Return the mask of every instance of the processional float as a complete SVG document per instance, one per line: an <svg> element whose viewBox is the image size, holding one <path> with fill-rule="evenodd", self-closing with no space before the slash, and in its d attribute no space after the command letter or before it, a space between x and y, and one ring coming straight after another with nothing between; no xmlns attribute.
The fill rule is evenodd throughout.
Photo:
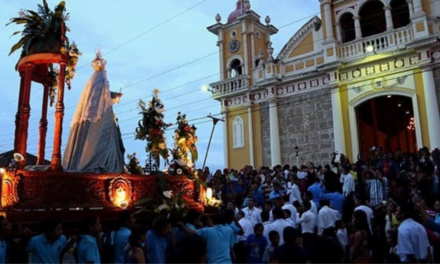
<svg viewBox="0 0 440 264"><path fill-rule="evenodd" d="M176 161L177 170L171 168L166 172L151 172L149 176L132 174L127 171L112 173L70 172L63 171L61 154L64 111L64 103L65 83L70 90L71 81L75 75L75 67L80 53L75 43L70 43L66 35L68 31L65 22L67 15L64 2L60 2L52 11L44 0L37 11L21 11L19 17L11 18L11 23L24 24L21 40L11 48L11 53L21 49L22 53L16 67L20 77L20 86L17 112L15 122L15 134L14 147L16 159L10 167L2 170L1 195L1 210L6 214L10 221L23 223L39 221L51 215L58 215L69 221L76 221L92 210L104 217L115 217L119 210L138 207L144 202L167 199L171 202L167 205L173 205L177 200L185 202L187 208L202 210L206 201L203 182L190 170L191 177L183 177L181 168L188 168ZM33 82L43 85L43 93L38 145L38 158L36 164L26 164L26 156L29 127L31 86ZM54 103L55 110L54 133L52 154L49 165L45 166L46 135L48 126L47 113L48 107ZM172 199L172 194L180 196Z"/></svg>

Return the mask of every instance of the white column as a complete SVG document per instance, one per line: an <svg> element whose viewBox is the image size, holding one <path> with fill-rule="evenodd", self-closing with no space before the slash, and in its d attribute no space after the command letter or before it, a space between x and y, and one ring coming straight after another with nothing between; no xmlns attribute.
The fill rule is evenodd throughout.
<svg viewBox="0 0 440 264"><path fill-rule="evenodd" d="M229 149L228 144L228 119L227 117L228 113L227 108L223 106L222 109L222 113L224 117L223 128L223 135L224 153L224 167L227 168L228 168L228 153ZM224 101L223 102L224 104Z"/></svg>
<svg viewBox="0 0 440 264"><path fill-rule="evenodd" d="M356 39L360 39L362 38L362 34L360 22L360 17L358 16L354 16L356 17L353 17L355 24L355 29Z"/></svg>
<svg viewBox="0 0 440 264"><path fill-rule="evenodd" d="M392 16L391 9L391 5L390 7L389 5L384 7L386 19L386 26L388 31L392 30L394 29Z"/></svg>
<svg viewBox="0 0 440 264"><path fill-rule="evenodd" d="M254 141L253 134L253 120L252 109L252 105L248 105L248 121L249 139L249 143L250 161L250 165L254 167L254 144L253 139Z"/></svg>
<svg viewBox="0 0 440 264"><path fill-rule="evenodd" d="M242 31L243 41L243 45L242 47L244 51L244 66L243 73L244 75L248 75L249 74L248 69L249 56L248 43L248 37L246 24L246 20L243 20L242 24L242 28L243 32Z"/></svg>
<svg viewBox="0 0 440 264"><path fill-rule="evenodd" d="M340 153L346 153L344 133L344 128L343 124L342 115L341 103L339 87L338 87L331 89L332 112L333 124L334 135L334 139L335 151L337 151Z"/></svg>
<svg viewBox="0 0 440 264"><path fill-rule="evenodd" d="M431 1L431 16L438 16L440 13L440 1Z"/></svg>
<svg viewBox="0 0 440 264"><path fill-rule="evenodd" d="M251 65L250 72L255 67L254 63L256 58L255 57L255 26L256 25L252 24L251 42L251 55L250 53L251 61Z"/></svg>
<svg viewBox="0 0 440 264"><path fill-rule="evenodd" d="M224 72L226 69L224 62L224 47L223 34L223 30L220 29L218 35L218 40L217 45L219 48L219 55L220 69L221 71L220 76L220 80L224 80L225 72Z"/></svg>
<svg viewBox="0 0 440 264"><path fill-rule="evenodd" d="M326 40L333 40L334 38L333 33L332 18L331 5L331 1L327 0L324 0L322 4L323 5L325 20L326 35Z"/></svg>
<svg viewBox="0 0 440 264"><path fill-rule="evenodd" d="M413 4L414 12L415 15L420 14L424 12L423 10L423 6L421 2L421 0L412 0Z"/></svg>
<svg viewBox="0 0 440 264"><path fill-rule="evenodd" d="M276 99L271 99L269 102L269 110L270 132L270 137L271 159L271 166L275 166L276 165L281 164L281 157L280 138L279 131L278 112L277 103Z"/></svg>
<svg viewBox="0 0 440 264"><path fill-rule="evenodd" d="M409 9L410 17L412 17L414 12L413 4L412 0L407 0L408 7Z"/></svg>
<svg viewBox="0 0 440 264"><path fill-rule="evenodd" d="M337 40L340 42L342 42L342 40L341 27L339 22L336 22L336 26Z"/></svg>
<svg viewBox="0 0 440 264"><path fill-rule="evenodd" d="M430 141L430 149L440 147L440 118L435 89L435 84L432 69L422 69L422 73L424 90L426 107L426 110L428 114L428 129Z"/></svg>

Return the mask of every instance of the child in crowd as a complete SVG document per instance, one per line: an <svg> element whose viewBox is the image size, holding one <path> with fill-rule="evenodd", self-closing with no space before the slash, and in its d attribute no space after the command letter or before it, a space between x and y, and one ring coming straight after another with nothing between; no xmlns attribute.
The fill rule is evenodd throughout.
<svg viewBox="0 0 440 264"><path fill-rule="evenodd" d="M273 252L276 247L278 247L280 239L278 232L274 230L273 230L269 232L269 237L270 245L267 246L264 252L263 259L262 258L263 263L269 263L271 260Z"/></svg>
<svg viewBox="0 0 440 264"><path fill-rule="evenodd" d="M263 224L259 223L254 226L254 234L250 234L247 238L245 242L245 245L248 249L247 263L264 263L263 260L263 256L268 245L268 243L267 239L263 234L264 229Z"/></svg>
<svg viewBox="0 0 440 264"><path fill-rule="evenodd" d="M349 258L348 254L349 252L349 245L348 236L344 221L340 220L336 220L335 222L335 226L337 230L337 231L336 235L339 242L342 246L344 251L344 261L347 261Z"/></svg>

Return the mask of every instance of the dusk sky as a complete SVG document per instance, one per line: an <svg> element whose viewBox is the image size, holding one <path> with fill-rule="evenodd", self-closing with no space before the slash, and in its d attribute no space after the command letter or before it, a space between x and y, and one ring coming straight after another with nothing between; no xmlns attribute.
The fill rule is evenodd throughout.
<svg viewBox="0 0 440 264"><path fill-rule="evenodd" d="M68 35L71 42L75 41L83 54L80 58L77 68L77 74L72 83L72 90L65 92L65 113L63 129L63 152L68 138L70 123L83 88L93 72L90 65L95 55L96 48L100 46L107 63L107 73L111 90L118 91L122 87L123 96L119 105L114 106L114 110L119 119L127 155L136 151L143 164L146 157L144 141L134 140L134 132L139 118L137 104L139 98L149 102L154 89L158 88L166 109L165 116L166 122L175 122L177 112L186 113L190 122L197 126L199 158L195 167L202 167L213 122L205 117L209 114L215 115L220 113L220 104L210 98L210 94L201 90L202 86L219 80L219 50L216 45L217 37L205 29L215 23L215 14L220 13L223 24L235 7L236 0L133 0L127 1L105 0L72 0L66 2L67 11L71 14L67 25L71 30ZM0 153L13 149L15 118L19 88L19 76L14 68L20 54L20 50L8 57L11 46L21 38L17 35L10 38L12 33L23 28L15 25L5 26L11 17L16 17L20 9L36 10L41 1L31 0L0 0L0 86L1 92L0 117ZM262 21L269 14L273 25L280 29L279 33L271 38L276 55L297 30L312 17L319 14L319 1L281 0L251 0L252 9L262 17ZM42 95L42 86L33 82L31 97L31 112L28 142L28 153L37 154L39 120L41 115ZM223 124L219 123L215 130L206 165L214 169L223 168ZM49 122L47 138L46 159L50 159L52 152L54 107L50 107L48 113ZM168 131L167 136L167 144L171 148L173 131ZM59 1L48 0L49 5L52 9Z"/></svg>

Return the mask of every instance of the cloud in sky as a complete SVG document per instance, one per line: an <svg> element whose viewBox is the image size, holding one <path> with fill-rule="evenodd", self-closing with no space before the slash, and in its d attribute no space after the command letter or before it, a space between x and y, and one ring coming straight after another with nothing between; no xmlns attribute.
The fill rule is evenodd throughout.
<svg viewBox="0 0 440 264"><path fill-rule="evenodd" d="M127 153L145 153L145 143L134 139L133 132L139 118L137 108L137 99L149 100L155 87L162 91L161 97L165 104L167 122L174 122L178 111L187 114L189 120L198 119L194 122L198 128L199 144L199 160L196 165L202 165L213 123L205 117L210 113L217 115L220 111L220 104L210 98L209 94L201 91L202 86L218 80L220 75L217 41L216 36L207 31L206 27L215 23L214 17L219 12L224 22L235 7L235 0L207 0L194 8L161 25L156 26L199 3L203 0L188 0L146 1L142 0L120 1L96 0L91 1L77 0L65 2L67 9L70 13L70 19L67 23L71 31L68 36L71 41L75 41L83 54L78 64L77 75L73 81L71 90L65 93L65 113L63 129L63 148L68 138L70 123L83 88L93 72L91 64L96 48L100 46L107 62L107 72L112 90L119 90L122 85L124 95L120 104L113 107L119 119ZM14 68L19 56L19 51L8 57L10 47L18 41L19 36L9 37L13 32L22 29L17 26L11 25L0 30L0 79L2 95L0 112L0 153L13 148L15 118L19 86L19 78ZM312 16L319 12L319 1L279 0L251 0L252 7L263 19L267 15L271 16L273 26L282 27L279 33L272 38L275 54L280 51L289 38ZM39 119L41 115L42 93L42 86L34 83L32 87L28 147L30 153L37 153ZM19 9L29 9L34 10L41 1L31 0L14 1L9 0L0 2L0 24L6 24L9 18L16 16ZM207 165L213 168L223 168L223 130L220 122L214 132L211 147L207 161ZM49 123L47 137L46 159L50 159L52 149L54 108L50 108L48 112ZM172 144L172 131L167 132L168 144ZM50 7L55 6L59 1L48 0ZM199 58L197 62L189 63Z"/></svg>

